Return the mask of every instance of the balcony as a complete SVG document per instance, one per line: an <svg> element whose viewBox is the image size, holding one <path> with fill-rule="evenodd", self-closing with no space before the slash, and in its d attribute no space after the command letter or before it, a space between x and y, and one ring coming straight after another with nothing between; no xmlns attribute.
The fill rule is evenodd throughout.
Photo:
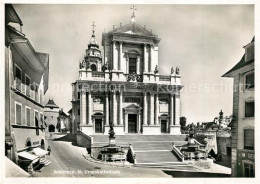
<svg viewBox="0 0 260 184"><path fill-rule="evenodd" d="M92 72L92 77L95 78L104 78L105 77L104 72Z"/></svg>
<svg viewBox="0 0 260 184"><path fill-rule="evenodd" d="M26 85L22 83L20 79L16 78L14 81L14 88L16 91L17 92L22 94L28 98L38 103L42 104L42 94L41 91L39 96L39 93L34 90L30 88L30 85Z"/></svg>

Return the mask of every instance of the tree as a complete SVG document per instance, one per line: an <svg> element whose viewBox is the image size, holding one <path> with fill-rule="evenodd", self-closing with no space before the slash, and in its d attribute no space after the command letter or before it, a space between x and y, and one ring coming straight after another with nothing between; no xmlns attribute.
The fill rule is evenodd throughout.
<svg viewBox="0 0 260 184"><path fill-rule="evenodd" d="M180 118L180 123L181 127L185 127L187 122L186 119L187 118L183 116L181 117Z"/></svg>

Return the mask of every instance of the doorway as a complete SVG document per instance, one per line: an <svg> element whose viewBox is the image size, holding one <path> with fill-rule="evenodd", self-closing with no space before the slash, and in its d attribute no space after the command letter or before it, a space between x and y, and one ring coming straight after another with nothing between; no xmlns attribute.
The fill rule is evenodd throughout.
<svg viewBox="0 0 260 184"><path fill-rule="evenodd" d="M95 133L102 133L102 119L95 119Z"/></svg>
<svg viewBox="0 0 260 184"><path fill-rule="evenodd" d="M161 133L167 133L167 120L161 120Z"/></svg>
<svg viewBox="0 0 260 184"><path fill-rule="evenodd" d="M128 114L128 133L137 133L137 114Z"/></svg>

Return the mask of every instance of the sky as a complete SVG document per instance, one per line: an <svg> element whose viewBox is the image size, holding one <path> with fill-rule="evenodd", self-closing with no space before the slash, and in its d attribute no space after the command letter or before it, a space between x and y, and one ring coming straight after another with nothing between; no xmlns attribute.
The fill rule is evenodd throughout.
<svg viewBox="0 0 260 184"><path fill-rule="evenodd" d="M146 4L144 5L136 5L136 22L141 25L146 25L146 29L150 30L161 38L159 45L159 73L165 75L170 74L170 67L180 67L181 81L184 86L181 92L181 115L186 117L188 123L205 122L211 121L217 116L222 108L225 117L232 114L233 94L233 79L220 77L233 67L240 60L244 53L243 46L250 42L254 35L254 5L150 5ZM96 22L95 34L101 49L103 49L101 45L102 33L112 30L113 26L118 27L121 23L124 25L128 24L132 13L130 9L131 5L56 5L21 5L17 4L13 6L24 23L23 32L32 44L36 51L40 52L49 53L50 68L49 81L49 88L45 97L45 103L52 97L56 104L66 112L71 108L72 91L71 83L76 81L78 77L79 61L82 60L92 33L91 23Z"/></svg>

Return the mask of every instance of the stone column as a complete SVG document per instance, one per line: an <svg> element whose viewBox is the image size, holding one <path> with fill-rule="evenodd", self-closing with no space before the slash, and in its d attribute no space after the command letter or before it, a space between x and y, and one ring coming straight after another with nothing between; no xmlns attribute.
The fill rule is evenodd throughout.
<svg viewBox="0 0 260 184"><path fill-rule="evenodd" d="M174 95L172 94L170 94L170 125L173 126L174 122Z"/></svg>
<svg viewBox="0 0 260 184"><path fill-rule="evenodd" d="M128 115L125 111L124 117L125 129L125 133L128 133Z"/></svg>
<svg viewBox="0 0 260 184"><path fill-rule="evenodd" d="M116 105L116 92L114 92L116 91L112 92L112 120L115 126L116 124L117 126L117 115L116 108L117 110Z"/></svg>
<svg viewBox="0 0 260 184"><path fill-rule="evenodd" d="M87 124L86 119L87 115L86 114L86 92L82 91L81 93L80 104L80 123L81 125L85 125Z"/></svg>
<svg viewBox="0 0 260 184"><path fill-rule="evenodd" d="M148 45L144 44L144 51L143 56L144 60L143 58L144 62L143 60L144 64L143 62L144 68L144 72L147 72L148 70L148 63L147 50L146 46Z"/></svg>
<svg viewBox="0 0 260 184"><path fill-rule="evenodd" d="M152 93L150 93L150 125L154 125L154 94Z"/></svg>
<svg viewBox="0 0 260 184"><path fill-rule="evenodd" d="M113 69L114 71L117 70L117 65L116 52L116 41L113 41L113 47L112 45L113 49L112 47L113 51Z"/></svg>
<svg viewBox="0 0 260 184"><path fill-rule="evenodd" d="M147 125L147 109L148 111L147 106L147 94L145 91L143 94L143 125Z"/></svg>
<svg viewBox="0 0 260 184"><path fill-rule="evenodd" d="M129 58L127 54L126 57L126 73L129 73Z"/></svg>
<svg viewBox="0 0 260 184"><path fill-rule="evenodd" d="M175 125L180 125L180 94L176 94L175 97Z"/></svg>
<svg viewBox="0 0 260 184"><path fill-rule="evenodd" d="M149 60L150 58L149 63L149 72L152 72L153 68L151 67L153 66L152 63L153 62L152 59L153 46L151 44L150 47L150 54L149 52L150 55Z"/></svg>
<svg viewBox="0 0 260 184"><path fill-rule="evenodd" d="M136 70L138 75L140 74L140 56L138 54L137 59L137 66Z"/></svg>
<svg viewBox="0 0 260 184"><path fill-rule="evenodd" d="M156 94L155 97L155 108L154 106L155 110L155 113L154 117L155 115L154 120L154 124L157 125L158 125L158 119L159 109L158 98L158 94Z"/></svg>
<svg viewBox="0 0 260 184"><path fill-rule="evenodd" d="M109 104L108 93L106 93L105 100L105 125L108 126L109 124Z"/></svg>
<svg viewBox="0 0 260 184"><path fill-rule="evenodd" d="M122 112L122 99L123 91L120 91L119 94L119 106L118 109L119 107L118 113L119 111L119 125L123 125Z"/></svg>
<svg viewBox="0 0 260 184"><path fill-rule="evenodd" d="M122 46L123 42L119 42L120 46L119 44L119 53L120 57L119 55L119 61L118 66L120 67L118 67L121 72L122 68L123 56L122 50Z"/></svg>
<svg viewBox="0 0 260 184"><path fill-rule="evenodd" d="M92 110L92 103L93 105L92 101L92 97L91 92L88 92L88 125L92 125L92 120L91 116Z"/></svg>

